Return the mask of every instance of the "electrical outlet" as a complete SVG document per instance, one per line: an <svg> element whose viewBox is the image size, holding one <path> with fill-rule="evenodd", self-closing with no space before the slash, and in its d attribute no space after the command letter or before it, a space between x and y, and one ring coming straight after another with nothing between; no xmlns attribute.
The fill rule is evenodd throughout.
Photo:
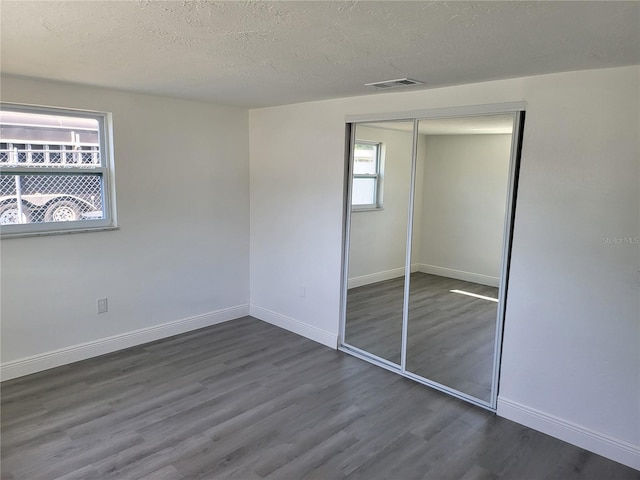
<svg viewBox="0 0 640 480"><path fill-rule="evenodd" d="M103 297L105 298L101 298L97 299L97 312L98 314L105 313L108 311L108 301L107 297Z"/></svg>

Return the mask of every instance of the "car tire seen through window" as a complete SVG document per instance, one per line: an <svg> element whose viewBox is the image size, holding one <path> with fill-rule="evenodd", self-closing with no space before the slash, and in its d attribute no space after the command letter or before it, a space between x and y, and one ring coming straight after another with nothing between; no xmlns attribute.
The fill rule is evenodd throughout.
<svg viewBox="0 0 640 480"><path fill-rule="evenodd" d="M45 211L44 218L45 222L54 222L73 221L80 220L82 209L77 203L70 200L57 200L49 205Z"/></svg>
<svg viewBox="0 0 640 480"><path fill-rule="evenodd" d="M22 201L22 218L20 218L20 210L17 202L6 202L0 206L0 225L19 224L29 223L31 219L31 213L29 207Z"/></svg>

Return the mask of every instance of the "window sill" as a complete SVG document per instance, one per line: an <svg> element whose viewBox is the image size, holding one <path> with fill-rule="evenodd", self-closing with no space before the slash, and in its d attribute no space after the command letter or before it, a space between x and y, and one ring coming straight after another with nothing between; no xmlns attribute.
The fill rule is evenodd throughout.
<svg viewBox="0 0 640 480"><path fill-rule="evenodd" d="M116 226L108 226L104 227L82 228L70 230L58 230L35 232L25 232L9 234L2 234L1 238L2 240L9 239L31 237L36 237L58 235L74 234L83 233L98 232L119 230L120 228Z"/></svg>
<svg viewBox="0 0 640 480"><path fill-rule="evenodd" d="M352 213L359 212L371 212L382 211L385 209L382 207L364 207L360 208L356 207L352 207Z"/></svg>

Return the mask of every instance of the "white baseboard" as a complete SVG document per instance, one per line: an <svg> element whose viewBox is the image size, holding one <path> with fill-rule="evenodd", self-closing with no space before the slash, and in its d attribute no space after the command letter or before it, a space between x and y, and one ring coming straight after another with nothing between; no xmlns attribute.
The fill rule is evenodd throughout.
<svg viewBox="0 0 640 480"><path fill-rule="evenodd" d="M471 272L461 271L444 267L422 264L417 264L416 266L418 271L424 273L462 280L485 285L495 287L499 287L500 278Z"/></svg>
<svg viewBox="0 0 640 480"><path fill-rule="evenodd" d="M393 269L360 276L354 277L348 279L348 289L362 286L395 278L401 277L405 275L405 267Z"/></svg>
<svg viewBox="0 0 640 480"><path fill-rule="evenodd" d="M324 330L295 319L253 304L250 304L250 315L258 319L292 332L334 349L337 349L338 339L338 335Z"/></svg>
<svg viewBox="0 0 640 480"><path fill-rule="evenodd" d="M179 334L225 322L234 319L249 315L249 305L245 304L170 322L125 333L28 357L7 362L0 366L0 379L3 381L23 376L105 354Z"/></svg>
<svg viewBox="0 0 640 480"><path fill-rule="evenodd" d="M471 272L461 271L444 267L422 264L412 264L411 269L411 273L419 272L457 279L494 287L499 287L499 278ZM354 277L348 279L348 289L353 288L404 276L406 271L403 267L360 276Z"/></svg>
<svg viewBox="0 0 640 480"><path fill-rule="evenodd" d="M640 471L640 446L629 443L609 436L600 432L594 431L566 420L529 407L503 397L498 397L497 415L547 434L625 465Z"/></svg>

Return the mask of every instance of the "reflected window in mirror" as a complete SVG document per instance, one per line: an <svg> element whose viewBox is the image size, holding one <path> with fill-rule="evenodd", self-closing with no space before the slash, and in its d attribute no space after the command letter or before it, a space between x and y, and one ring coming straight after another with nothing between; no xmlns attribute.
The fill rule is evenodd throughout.
<svg viewBox="0 0 640 480"><path fill-rule="evenodd" d="M363 210L382 209L381 181L382 171L382 144L378 143L356 140L354 147L353 158L353 176L352 207L354 211Z"/></svg>

